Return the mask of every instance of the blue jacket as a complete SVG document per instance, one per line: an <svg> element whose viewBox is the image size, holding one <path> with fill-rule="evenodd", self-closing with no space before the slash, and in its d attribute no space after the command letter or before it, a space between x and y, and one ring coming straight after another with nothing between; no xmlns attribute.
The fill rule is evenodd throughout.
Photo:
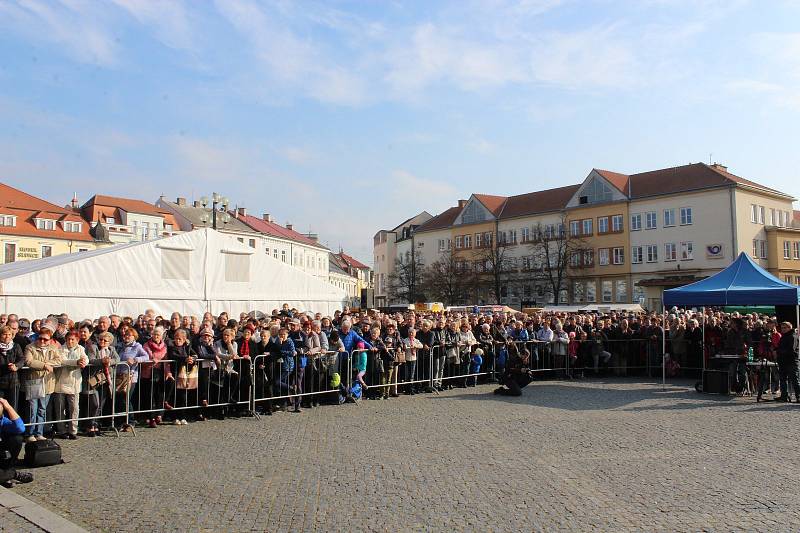
<svg viewBox="0 0 800 533"><path fill-rule="evenodd" d="M281 368L281 373L291 373L295 367L295 359L296 351L294 343L291 339L287 338L287 340L281 344L280 349L281 357L283 361Z"/></svg>
<svg viewBox="0 0 800 533"><path fill-rule="evenodd" d="M363 342L366 349L371 349L372 345L364 339L354 330L350 329L347 335L340 331L340 339L345 348L346 352L349 353L356 349L357 342Z"/></svg>
<svg viewBox="0 0 800 533"><path fill-rule="evenodd" d="M25 429L23 421L21 417L19 417L15 420L11 420L4 416L0 420L0 437L7 435L20 435L24 433Z"/></svg>

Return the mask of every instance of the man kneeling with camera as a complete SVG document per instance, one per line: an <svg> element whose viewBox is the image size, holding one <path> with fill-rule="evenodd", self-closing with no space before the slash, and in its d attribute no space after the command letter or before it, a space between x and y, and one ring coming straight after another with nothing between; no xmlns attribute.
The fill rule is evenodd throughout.
<svg viewBox="0 0 800 533"><path fill-rule="evenodd" d="M10 489L14 481L21 483L27 483L33 481L33 474L26 472L17 472L15 466L23 444L23 434L25 430L22 419L5 398L0 398L0 485Z"/></svg>

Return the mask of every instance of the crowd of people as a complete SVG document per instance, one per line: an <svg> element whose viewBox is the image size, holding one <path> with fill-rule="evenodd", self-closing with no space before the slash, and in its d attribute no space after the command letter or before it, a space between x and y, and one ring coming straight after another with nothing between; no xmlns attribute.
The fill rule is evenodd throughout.
<svg viewBox="0 0 800 533"><path fill-rule="evenodd" d="M674 310L666 316L654 313L505 313L409 312L399 313L336 311L333 316L301 312L286 305L266 315L256 312L238 315L160 316L152 309L134 318L114 315L78 321L64 314L31 320L13 315L0 315L0 408L3 412L2 440L6 466L16 460L23 443L54 437L76 439L80 433L90 438L108 430L128 431L138 423L153 428L165 423L183 425L212 416L267 415L281 411L300 412L317 406L435 392L487 382L499 383L494 393L517 395L530 380L531 371L547 371L571 378L607 373L642 373L661 366L666 352L670 373L690 373L704 366L702 360L723 353L776 361L779 367L773 393L780 391L779 400L788 401L790 386L800 402L794 328L769 316L728 314L710 308L704 318L698 312Z"/></svg>

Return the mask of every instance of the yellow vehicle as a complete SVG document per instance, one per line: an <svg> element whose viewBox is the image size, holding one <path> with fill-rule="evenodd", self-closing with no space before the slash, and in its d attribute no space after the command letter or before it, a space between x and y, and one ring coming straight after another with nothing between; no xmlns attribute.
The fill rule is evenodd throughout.
<svg viewBox="0 0 800 533"><path fill-rule="evenodd" d="M414 306L414 310L419 312L423 312L427 311L429 312L440 313L444 311L444 307L443 303L439 302L417 302Z"/></svg>

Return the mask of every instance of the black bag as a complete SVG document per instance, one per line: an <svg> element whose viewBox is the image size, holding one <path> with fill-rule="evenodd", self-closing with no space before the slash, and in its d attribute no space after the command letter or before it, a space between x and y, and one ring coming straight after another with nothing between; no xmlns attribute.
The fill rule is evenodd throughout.
<svg viewBox="0 0 800 533"><path fill-rule="evenodd" d="M24 461L26 466L31 468L36 467L43 467L56 465L62 463L61 449L60 445L51 439L25 443L25 454Z"/></svg>

